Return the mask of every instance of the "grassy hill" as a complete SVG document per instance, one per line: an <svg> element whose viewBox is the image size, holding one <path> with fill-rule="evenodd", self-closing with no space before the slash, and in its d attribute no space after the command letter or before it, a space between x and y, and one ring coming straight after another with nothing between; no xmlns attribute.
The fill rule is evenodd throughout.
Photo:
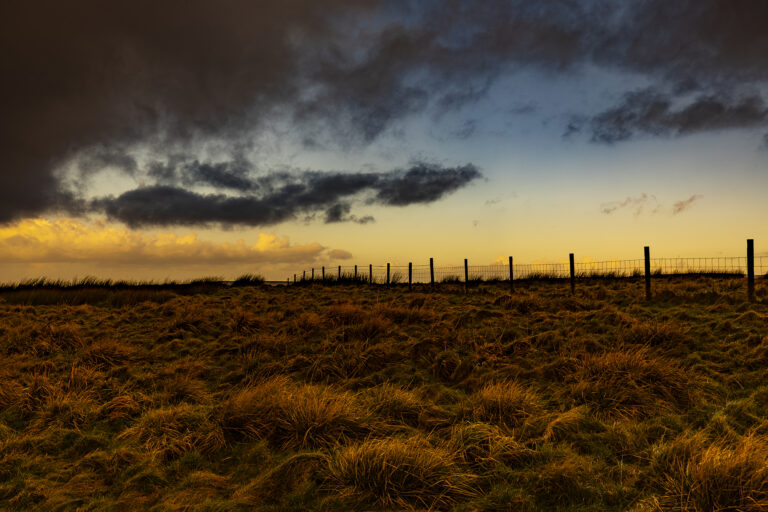
<svg viewBox="0 0 768 512"><path fill-rule="evenodd" d="M666 278L655 281L655 300L646 303L641 280L583 280L572 298L565 282L521 281L513 295L502 285L483 284L464 293L460 285L443 285L437 290L354 286L237 287L203 286L194 289L6 290L0 294L0 508L11 510L162 510L231 511L452 510L456 511L559 510L768 510L768 289L759 282L757 304L746 303L745 279Z"/></svg>

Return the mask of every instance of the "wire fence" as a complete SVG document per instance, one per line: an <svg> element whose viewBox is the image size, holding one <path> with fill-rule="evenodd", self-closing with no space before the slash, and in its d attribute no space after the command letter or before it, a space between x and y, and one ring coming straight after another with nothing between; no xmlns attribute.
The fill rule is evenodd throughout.
<svg viewBox="0 0 768 512"><path fill-rule="evenodd" d="M409 283L409 264L368 265L349 265L309 268L293 276L294 281L353 279L376 283ZM695 257L693 258L650 258L651 273L655 275L718 274L747 275L747 257ZM576 277L638 277L645 274L645 259L629 260L584 261L573 263ZM465 268L463 264L450 266L434 265L430 273L430 264L412 264L410 268L412 283L430 283L434 273L434 282L457 281L465 281ZM548 278L570 278L570 263L565 261L557 263L536 263L514 264L512 268L513 279ZM508 263L486 265L467 265L466 272L470 281L477 280L510 280L510 267ZM754 270L757 277L765 277L768 273L768 256L756 256L754 260Z"/></svg>

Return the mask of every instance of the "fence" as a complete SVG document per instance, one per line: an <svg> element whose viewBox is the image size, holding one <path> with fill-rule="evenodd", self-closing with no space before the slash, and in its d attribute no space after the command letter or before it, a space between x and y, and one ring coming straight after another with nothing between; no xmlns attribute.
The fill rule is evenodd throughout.
<svg viewBox="0 0 768 512"><path fill-rule="evenodd" d="M569 254L569 261L560 263L540 263L522 264L514 263L512 256L505 264L479 265L469 265L465 258L463 265L447 266L435 266L432 257L428 264L386 265L346 265L330 267L315 267L293 275L293 283L317 280L357 280L363 282L386 284L406 283L411 284L431 284L443 282L494 281L508 281L512 285L513 280L537 278L570 278L572 291L576 277L637 277L646 276L647 294L650 298L650 275L716 274L747 275L751 299L754 295L754 275L768 276L768 256L755 257L753 240L747 240L747 256L740 257L658 258L651 258L647 246L644 259L576 262L573 254Z"/></svg>

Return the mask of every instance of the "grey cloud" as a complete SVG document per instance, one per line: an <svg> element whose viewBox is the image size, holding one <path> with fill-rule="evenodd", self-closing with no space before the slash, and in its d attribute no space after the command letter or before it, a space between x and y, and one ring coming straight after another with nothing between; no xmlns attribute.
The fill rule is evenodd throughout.
<svg viewBox="0 0 768 512"><path fill-rule="evenodd" d="M131 226L202 225L217 224L227 226L236 225L263 226L297 218L302 215L312 218L317 212L323 211L325 223L346 222L367 223L375 220L370 216L359 217L351 213L350 200L368 195L367 204L379 204L387 206L403 206L432 203L483 176L474 165L446 168L438 165L417 164L406 170L397 170L386 173L343 173L310 171L298 174L278 173L245 179L251 185L238 188L242 195L206 194L179 186L156 184L128 191L118 196L107 196L90 202L90 209ZM205 168L218 168L216 164Z"/></svg>
<svg viewBox="0 0 768 512"><path fill-rule="evenodd" d="M601 204L600 209L601 213L611 215L621 210L628 209L632 210L634 215L638 216L645 213L656 214L663 212L665 208L657 199L654 195L643 193L638 196L630 196L620 201L612 201ZM689 198L674 202L672 206L672 215L677 215L687 210L696 202L704 197L700 194L693 194Z"/></svg>
<svg viewBox="0 0 768 512"><path fill-rule="evenodd" d="M653 214L660 212L660 206L655 196L643 193L639 196L635 197L628 197L621 201L615 201L604 203L601 205L600 209L603 214L610 215L619 210L627 208L632 209L635 216L637 216L641 214L649 208L651 208L650 212Z"/></svg>
<svg viewBox="0 0 768 512"><path fill-rule="evenodd" d="M230 162L214 163L201 163L196 160L194 162L184 165L182 169L182 184L189 186L202 184L211 186L218 189L231 190L245 192L252 190L256 184L247 177L253 170L251 164L244 160L237 160Z"/></svg>
<svg viewBox="0 0 768 512"><path fill-rule="evenodd" d="M768 110L759 96L749 96L733 100L725 97L700 96L688 103L678 107L674 107L674 98L652 89L647 89L626 94L621 104L597 115L591 119L590 126L593 140L600 142L611 143L628 139L639 133L655 135L683 135L698 132L734 128L759 126L768 122Z"/></svg>
<svg viewBox="0 0 768 512"><path fill-rule="evenodd" d="M373 216L366 216L358 218L357 216L350 214L351 209L351 205L347 203L337 203L326 210L324 219L325 223L329 223L352 222L360 224L365 224L376 221Z"/></svg>
<svg viewBox="0 0 768 512"><path fill-rule="evenodd" d="M403 206L416 203L426 203L433 202L454 191L465 186L472 181L482 176L479 170L471 164L446 170L438 166L423 164L419 164L406 171L393 173L381 180L377 186L376 201L391 206Z"/></svg>

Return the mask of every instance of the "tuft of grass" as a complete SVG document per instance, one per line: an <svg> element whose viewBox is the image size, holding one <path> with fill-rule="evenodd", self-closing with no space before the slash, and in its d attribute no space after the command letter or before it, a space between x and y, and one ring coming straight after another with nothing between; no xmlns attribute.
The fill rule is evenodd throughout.
<svg viewBox="0 0 768 512"><path fill-rule="evenodd" d="M661 510L694 512L705 511L733 511L754 512L768 510L768 439L749 435L732 447L719 443L711 444L702 450L676 457L666 461L667 471L662 474L661 495L658 499Z"/></svg>
<svg viewBox="0 0 768 512"><path fill-rule="evenodd" d="M95 418L98 408L97 404L88 396L69 393L54 393L37 409L29 427L31 432L42 432L51 428L70 429L81 429Z"/></svg>
<svg viewBox="0 0 768 512"><path fill-rule="evenodd" d="M264 276L257 274L245 274L238 277L233 281L231 285L232 287L255 286L261 286L264 284L265 280Z"/></svg>
<svg viewBox="0 0 768 512"><path fill-rule="evenodd" d="M389 383L385 383L379 386L365 390L360 397L362 401L372 413L379 415L397 422L413 426L418 425L421 415L429 410L429 403L415 392Z"/></svg>
<svg viewBox="0 0 768 512"><path fill-rule="evenodd" d="M218 411L218 418L225 432L236 439L251 438L266 439L285 450L336 446L366 435L370 430L368 412L359 407L354 395L324 386L294 383L285 377L278 376L240 390L224 402Z"/></svg>
<svg viewBox="0 0 768 512"><path fill-rule="evenodd" d="M186 453L196 451L203 453L213 453L224 447L225 441L221 427L211 419L207 409L186 404L182 404L177 406L153 409L144 413L133 426L129 427L116 437L120 440L133 440L139 442L146 451L157 454L165 459L177 457Z"/></svg>
<svg viewBox="0 0 768 512"><path fill-rule="evenodd" d="M410 508L417 507L431 510L448 507L461 500L473 497L478 493L475 475L464 470L455 462L454 453L446 449L433 447L422 438L390 439L369 439L359 444L340 448L329 457L326 472L325 486L332 492L352 501L375 504L380 506Z"/></svg>
<svg viewBox="0 0 768 512"><path fill-rule="evenodd" d="M543 410L542 400L536 392L518 382L504 381L485 385L470 397L471 416L477 421L485 422L508 428L515 428L520 426L530 418L539 415Z"/></svg>
<svg viewBox="0 0 768 512"><path fill-rule="evenodd" d="M686 370L673 361L654 356L646 346L593 354L585 354L581 360L577 362L576 369L571 378L570 394L576 402L586 404L595 412L606 417L616 417L633 418L647 416L660 412L690 406L694 392L691 381Z"/></svg>
<svg viewBox="0 0 768 512"><path fill-rule="evenodd" d="M142 410L140 403L133 397L127 394L123 394L115 397L102 405L100 409L100 414L110 420L117 421L127 420L138 416Z"/></svg>
<svg viewBox="0 0 768 512"><path fill-rule="evenodd" d="M547 423L543 437L544 441L557 442L577 438L578 436L587 434L599 430L599 423L591 417L586 406L579 406L558 414L554 416L552 420Z"/></svg>
<svg viewBox="0 0 768 512"><path fill-rule="evenodd" d="M521 460L524 456L526 449L512 437L504 435L497 426L484 423L475 422L456 425L451 428L450 437L446 444L447 449L456 454L456 459L476 473L480 473L491 469L498 464L503 463L515 464Z"/></svg>

